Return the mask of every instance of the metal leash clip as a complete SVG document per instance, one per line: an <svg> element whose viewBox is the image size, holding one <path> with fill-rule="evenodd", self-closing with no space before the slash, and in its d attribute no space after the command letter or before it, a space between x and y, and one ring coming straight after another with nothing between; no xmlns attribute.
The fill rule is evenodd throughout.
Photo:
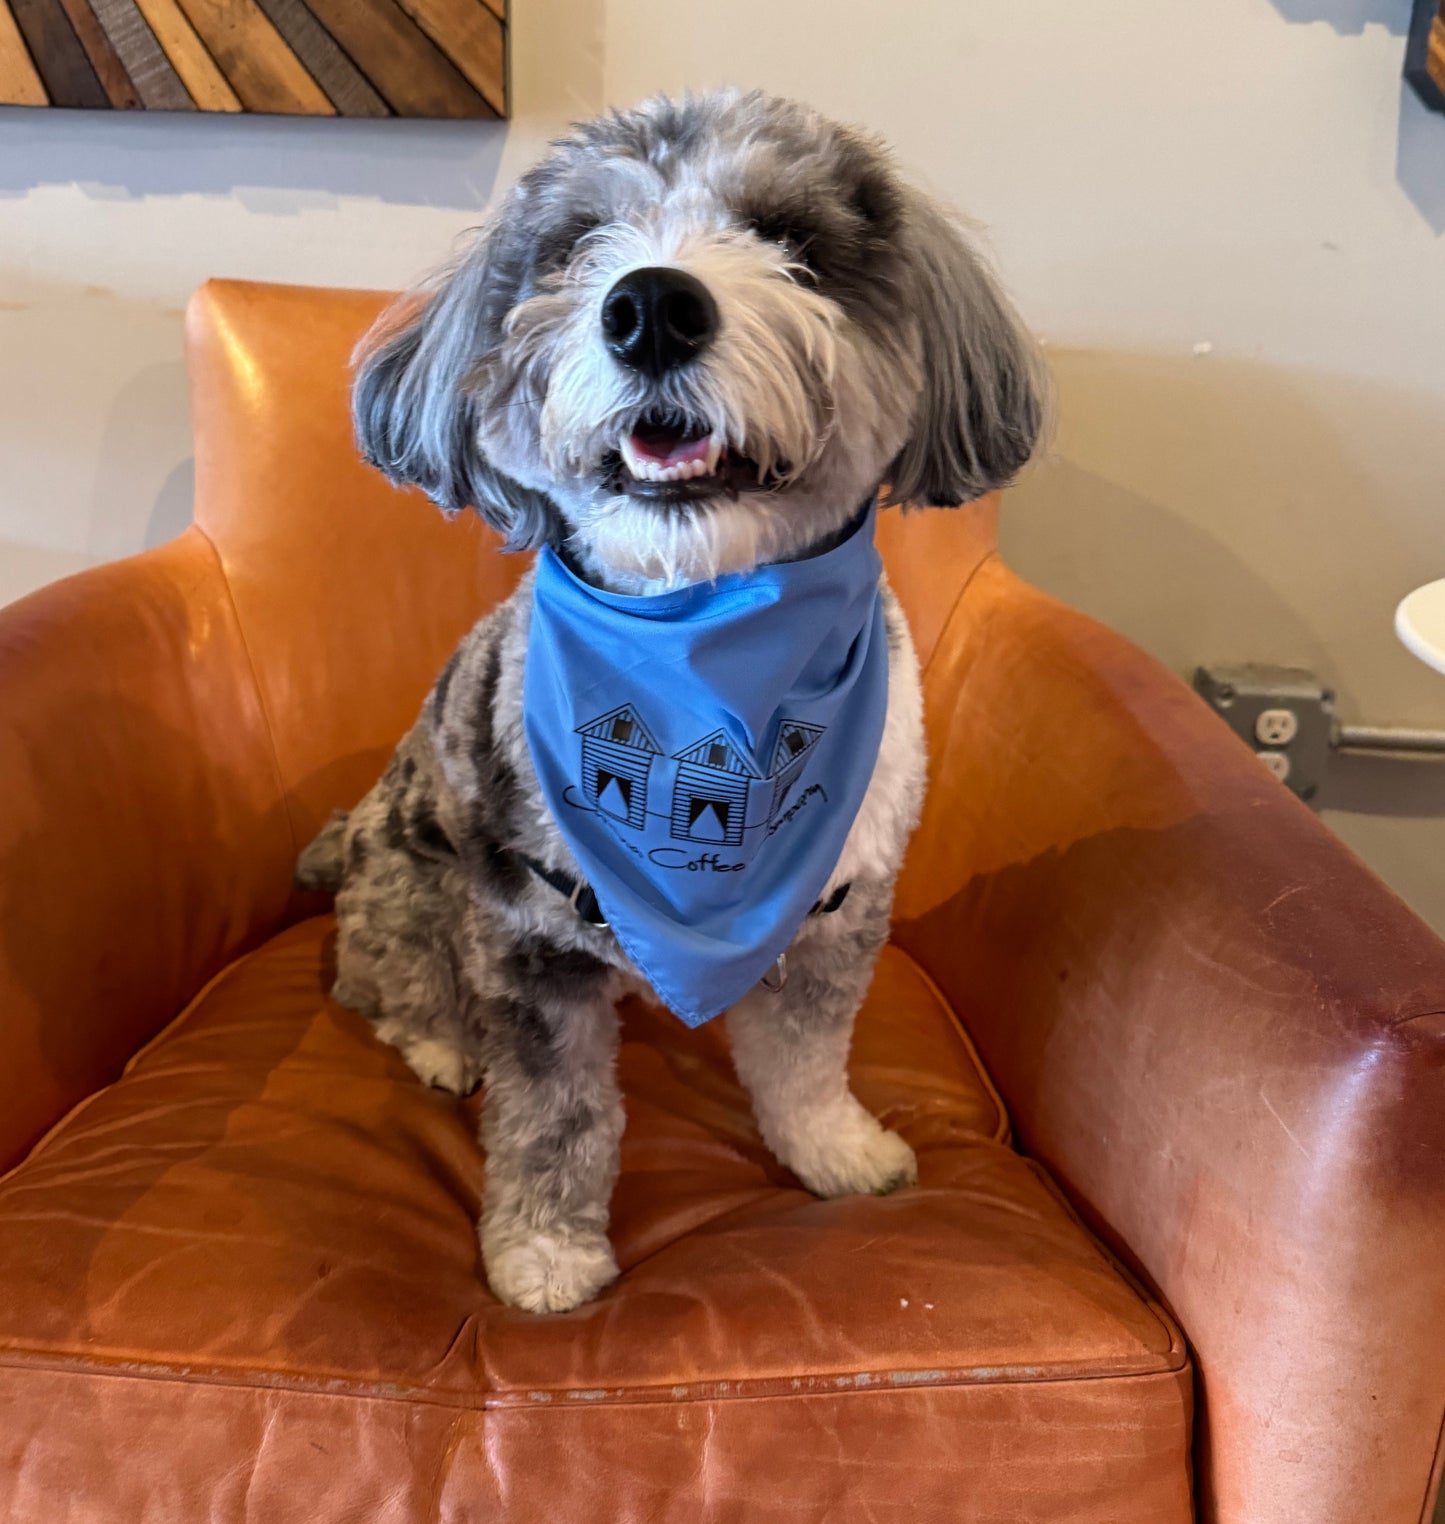
<svg viewBox="0 0 1445 1524"><path fill-rule="evenodd" d="M759 981L762 987L773 993L781 992L787 981L787 962L785 953L780 953L773 968Z"/></svg>

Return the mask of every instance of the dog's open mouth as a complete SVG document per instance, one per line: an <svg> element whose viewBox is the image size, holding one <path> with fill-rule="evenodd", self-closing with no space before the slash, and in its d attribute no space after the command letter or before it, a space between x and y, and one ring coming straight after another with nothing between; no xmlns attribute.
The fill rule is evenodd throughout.
<svg viewBox="0 0 1445 1524"><path fill-rule="evenodd" d="M638 422L631 432L620 439L619 451L623 462L634 479L656 482L675 482L715 475L725 449L722 441L703 427L684 419L646 418Z"/></svg>
<svg viewBox="0 0 1445 1524"><path fill-rule="evenodd" d="M666 504L694 502L721 494L736 497L740 492L760 490L764 485L759 467L746 457L728 449L723 440L705 424L681 414L656 412L638 419L619 440L618 447L603 464L609 490Z"/></svg>

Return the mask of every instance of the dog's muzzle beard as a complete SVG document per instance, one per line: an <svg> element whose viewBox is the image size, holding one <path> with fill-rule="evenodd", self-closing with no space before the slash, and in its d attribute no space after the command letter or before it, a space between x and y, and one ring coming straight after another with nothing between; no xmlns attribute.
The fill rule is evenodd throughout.
<svg viewBox="0 0 1445 1524"><path fill-rule="evenodd" d="M729 442L727 425L706 415L717 410L678 405L678 393L688 397L709 390L703 363L719 333L719 311L711 290L691 272L674 266L643 266L623 273L603 297L599 313L602 341L613 362L646 388L646 402L620 427L615 448L605 452L599 468L599 486L610 497L626 496L661 508L684 507L724 495L735 501L742 493L776 490L790 475L789 463L773 459L760 463Z"/></svg>

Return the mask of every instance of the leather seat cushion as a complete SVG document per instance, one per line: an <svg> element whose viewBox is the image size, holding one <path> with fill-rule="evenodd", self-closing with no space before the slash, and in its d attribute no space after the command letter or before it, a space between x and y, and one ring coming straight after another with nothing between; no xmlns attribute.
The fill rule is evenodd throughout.
<svg viewBox="0 0 1445 1524"><path fill-rule="evenodd" d="M918 1150L921 1184L889 1198L813 1199L764 1149L730 1066L722 1022L691 1033L666 1013L633 1002L625 1010L621 1067L629 1114L612 1228L623 1276L594 1305L544 1319L498 1305L483 1282L475 1228L483 1171L472 1103L424 1088L360 1018L327 1001L333 922L303 921L225 971L107 1088L72 1112L0 1186L0 1448L18 1447L7 1517L23 1517L57 1486L130 1518L236 1517L401 1519L492 1517L688 1518L724 1499L739 1517L829 1517L827 1489L863 1489L879 1517L1005 1519L1187 1518L1190 1385L1186 1353L1173 1323L1126 1280L1074 1218L1041 1170L1010 1148L1006 1117L962 1030L924 973L896 948L885 952L857 1032L852 1070L859 1097ZM588 1483L587 1451L606 1445L614 1478L603 1498ZM835 1465L839 1447L869 1462L866 1476ZM157 1505L156 1488L175 1489L175 1514Z"/></svg>

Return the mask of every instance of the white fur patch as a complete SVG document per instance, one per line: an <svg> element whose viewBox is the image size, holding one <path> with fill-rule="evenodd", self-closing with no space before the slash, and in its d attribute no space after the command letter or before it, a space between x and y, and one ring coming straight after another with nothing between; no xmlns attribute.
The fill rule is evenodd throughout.
<svg viewBox="0 0 1445 1524"><path fill-rule="evenodd" d="M545 1313L566 1312L592 1298L618 1276L618 1268L606 1235L600 1232L578 1233L516 1230L502 1234L491 1234L483 1227L482 1242L490 1288L500 1301L532 1312Z"/></svg>
<svg viewBox="0 0 1445 1524"><path fill-rule="evenodd" d="M890 653L888 705L880 748L869 787L846 840L840 860L824 892L824 898L840 885L861 878L888 878L896 871L921 810L926 769L926 751L919 666L906 621L889 594L889 619L895 642Z"/></svg>

